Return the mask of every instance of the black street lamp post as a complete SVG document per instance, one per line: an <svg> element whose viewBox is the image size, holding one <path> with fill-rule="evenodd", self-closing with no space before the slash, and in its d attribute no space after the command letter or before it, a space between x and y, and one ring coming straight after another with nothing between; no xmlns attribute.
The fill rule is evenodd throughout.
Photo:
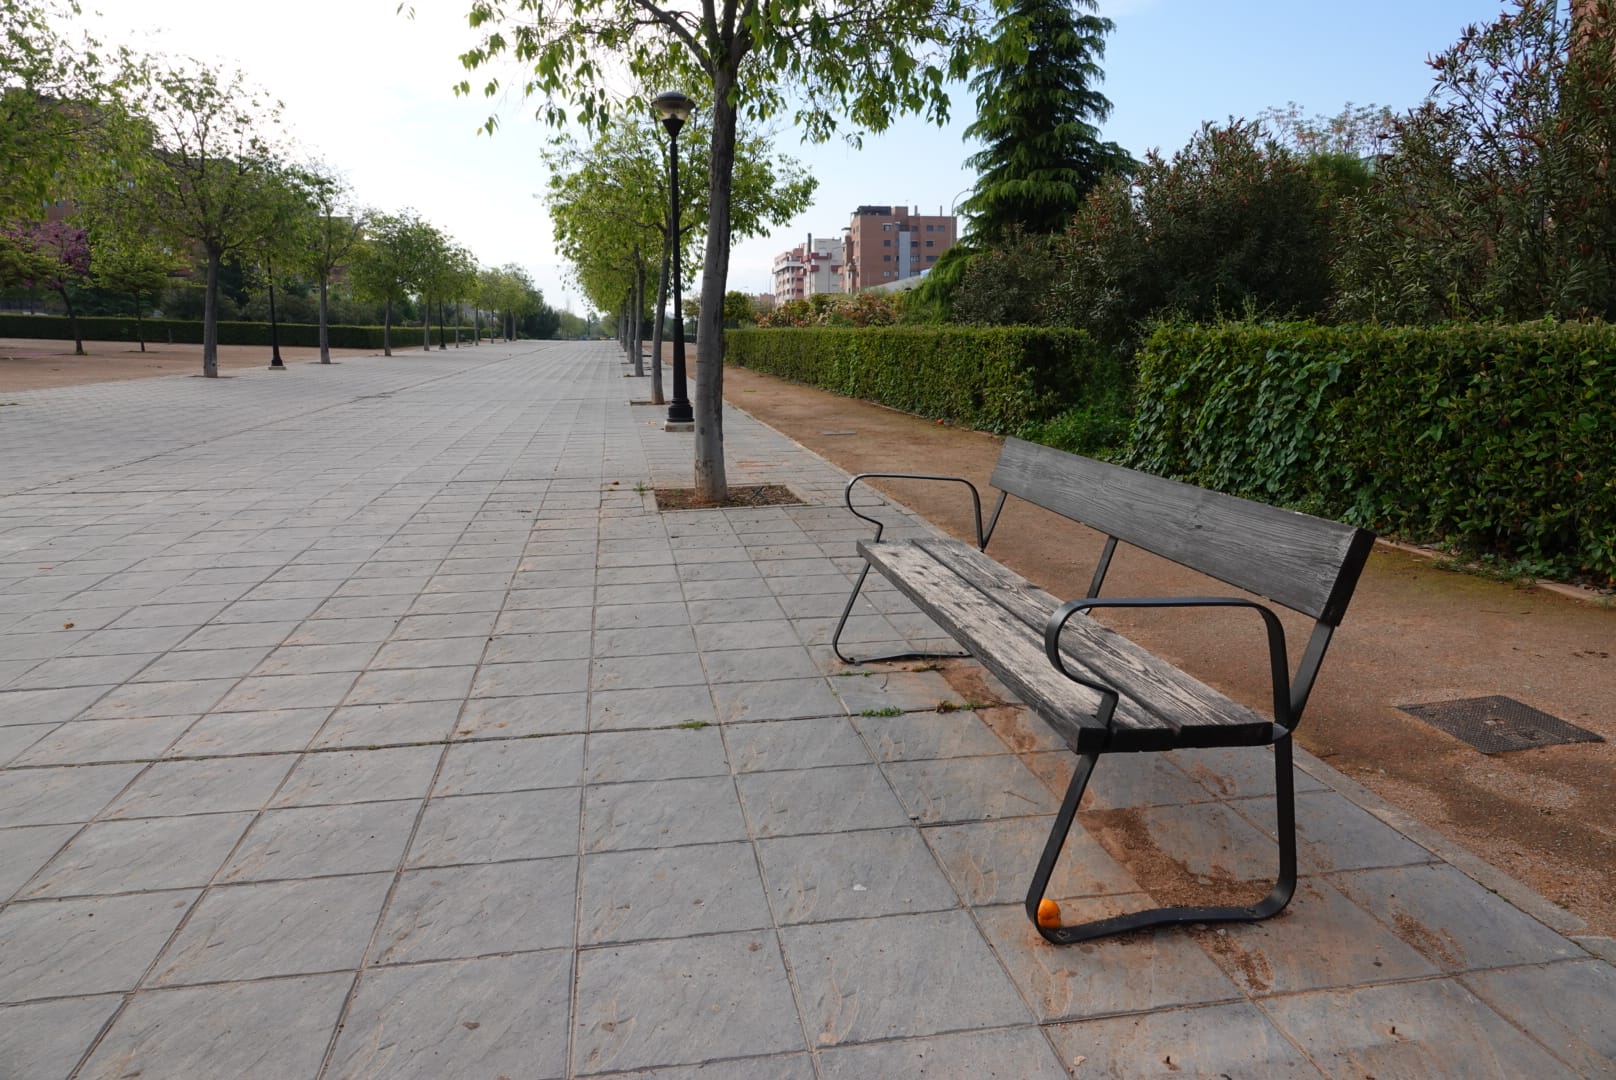
<svg viewBox="0 0 1616 1080"><path fill-rule="evenodd" d="M673 343L672 395L667 414L667 425L689 425L693 423L693 410L687 395L684 328L681 292L681 246L677 135L696 104L687 96L676 91L659 94L652 102L670 136L670 225L672 240L672 281L673 311L675 318Z"/></svg>

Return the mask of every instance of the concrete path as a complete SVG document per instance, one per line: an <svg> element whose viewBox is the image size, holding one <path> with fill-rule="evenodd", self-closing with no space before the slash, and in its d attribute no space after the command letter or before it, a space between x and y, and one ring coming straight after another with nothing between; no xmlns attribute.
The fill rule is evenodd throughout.
<svg viewBox="0 0 1616 1080"><path fill-rule="evenodd" d="M967 708L939 672L842 672L824 644L848 586L855 524L838 506L844 475L737 411L725 414L732 482L785 482L806 499L803 507L658 515L643 487L690 482L691 436L664 433L609 344L546 343L419 353L219 379L169 378L13 395L0 405L0 1078L668 1077L784 1078L1254 1076L1609 1076L1616 1072L1616 969L1565 933L1555 909L1396 817L1322 764L1303 759L1303 887L1287 915L1260 926L1164 933L1054 950L1029 930L1018 903L1071 758L1021 710ZM1126 815L1193 876L1261 877L1271 861L1265 760L1251 750L1103 761L1085 821L1095 835ZM1068 912L1108 912L1139 901L1137 884L1092 835L1077 836L1058 882ZM861 642L923 641L937 630L888 591L875 589L853 626Z"/></svg>

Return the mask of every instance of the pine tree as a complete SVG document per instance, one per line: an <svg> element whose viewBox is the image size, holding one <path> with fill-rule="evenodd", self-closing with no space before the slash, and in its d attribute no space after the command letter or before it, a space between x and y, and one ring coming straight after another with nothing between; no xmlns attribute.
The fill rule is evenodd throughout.
<svg viewBox="0 0 1616 1080"><path fill-rule="evenodd" d="M1108 117L1112 103L1094 87L1103 79L1104 38L1114 27L1112 21L1093 13L1096 0L1008 0L970 86L977 93L978 116L965 135L986 145L966 161L979 172L973 195L962 206L973 220L968 239L978 245L992 244L1016 228L1031 234L1062 233L1087 193L1107 174L1128 169L1134 163L1128 153L1115 143L1100 142L1098 125Z"/></svg>

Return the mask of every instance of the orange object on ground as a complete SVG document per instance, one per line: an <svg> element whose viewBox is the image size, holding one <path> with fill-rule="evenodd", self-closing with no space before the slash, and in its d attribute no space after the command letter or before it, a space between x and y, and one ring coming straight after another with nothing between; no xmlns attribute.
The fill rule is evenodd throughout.
<svg viewBox="0 0 1616 1080"><path fill-rule="evenodd" d="M1039 926L1048 929L1059 928L1062 924L1060 908L1055 901L1045 898L1040 901L1037 912L1037 922Z"/></svg>

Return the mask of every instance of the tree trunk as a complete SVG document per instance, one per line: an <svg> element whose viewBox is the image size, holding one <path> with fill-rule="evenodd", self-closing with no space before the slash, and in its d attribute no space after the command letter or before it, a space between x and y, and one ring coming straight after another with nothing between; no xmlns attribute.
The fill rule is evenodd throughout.
<svg viewBox="0 0 1616 1080"><path fill-rule="evenodd" d="M441 300L438 306L438 347L440 351L446 351L445 332L445 323L444 306Z"/></svg>
<svg viewBox="0 0 1616 1080"><path fill-rule="evenodd" d="M422 301L423 319L423 351L431 352L431 304L423 295Z"/></svg>
<svg viewBox="0 0 1616 1080"><path fill-rule="evenodd" d="M284 365L280 351L278 331L278 321L276 312L272 265L266 262L270 323L270 340L272 354L270 368L284 371Z"/></svg>
<svg viewBox="0 0 1616 1080"><path fill-rule="evenodd" d="M635 263L635 277L633 311L632 354L634 373L636 377L644 377L644 358L643 354L644 340L645 278L643 259L636 245L633 252Z"/></svg>
<svg viewBox="0 0 1616 1080"><path fill-rule="evenodd" d="M145 347L143 326L142 311L140 301L140 293L136 290L134 297L135 314L137 325L137 336L142 354L146 351Z"/></svg>
<svg viewBox="0 0 1616 1080"><path fill-rule="evenodd" d="M328 275L322 274L319 287L319 328L318 333L319 355L319 363L326 364L331 364L328 325Z"/></svg>
<svg viewBox="0 0 1616 1080"><path fill-rule="evenodd" d="M698 325L697 359L693 405L695 425L695 488L700 498L718 503L728 498L722 430L723 306L730 252L730 202L735 156L737 113L732 97L735 73L721 68L714 73L709 193L709 216Z"/></svg>
<svg viewBox="0 0 1616 1080"><path fill-rule="evenodd" d="M454 341L456 349L460 348L463 317L463 312L461 302L457 301L456 308L456 332Z"/></svg>
<svg viewBox="0 0 1616 1080"><path fill-rule="evenodd" d="M204 305L203 349L203 375L208 378L218 378L218 342L217 297L222 256L222 252L211 248L206 251L207 264Z"/></svg>
<svg viewBox="0 0 1616 1080"><path fill-rule="evenodd" d="M474 345L480 346L481 338L480 307L474 307Z"/></svg>
<svg viewBox="0 0 1616 1080"><path fill-rule="evenodd" d="M390 340L391 318L392 311L390 298L384 301L384 331L383 340L384 350L383 355L387 357L392 356Z"/></svg>
<svg viewBox="0 0 1616 1080"><path fill-rule="evenodd" d="M662 347L663 329L666 318L673 241L670 227L666 232L660 268L651 353L651 388L652 402L657 405L665 405L662 365Z"/></svg>
<svg viewBox="0 0 1616 1080"><path fill-rule="evenodd" d="M63 301L69 321L71 331L75 341L75 355L81 356L86 355L83 345L82 335L72 303L68 293L68 287L64 281L60 288L56 289Z"/></svg>

